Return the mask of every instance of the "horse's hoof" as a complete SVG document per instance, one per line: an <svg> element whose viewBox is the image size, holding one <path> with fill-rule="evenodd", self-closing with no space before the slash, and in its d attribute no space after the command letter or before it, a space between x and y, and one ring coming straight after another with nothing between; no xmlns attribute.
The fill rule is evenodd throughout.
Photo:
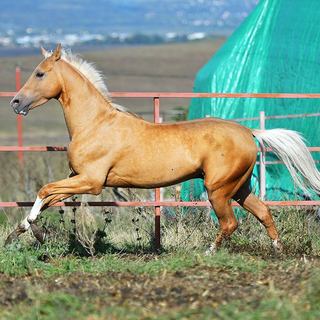
<svg viewBox="0 0 320 320"><path fill-rule="evenodd" d="M25 230L19 227L17 228L12 232L9 235L5 241L4 246L7 246L11 244L18 239L19 235L23 233Z"/></svg>
<svg viewBox="0 0 320 320"><path fill-rule="evenodd" d="M209 256L213 255L217 252L217 248L215 244L212 244L205 252L205 256Z"/></svg>
<svg viewBox="0 0 320 320"><path fill-rule="evenodd" d="M4 246L8 246L9 245L18 239L18 235L15 229L14 231L10 233L8 237L7 237L5 241Z"/></svg>
<svg viewBox="0 0 320 320"><path fill-rule="evenodd" d="M46 234L46 233L43 228L38 227L35 223L31 223L30 226L33 234L38 241L42 244L45 242Z"/></svg>
<svg viewBox="0 0 320 320"><path fill-rule="evenodd" d="M272 242L274 250L277 255L281 255L283 252L283 246L280 240L278 239L274 240Z"/></svg>

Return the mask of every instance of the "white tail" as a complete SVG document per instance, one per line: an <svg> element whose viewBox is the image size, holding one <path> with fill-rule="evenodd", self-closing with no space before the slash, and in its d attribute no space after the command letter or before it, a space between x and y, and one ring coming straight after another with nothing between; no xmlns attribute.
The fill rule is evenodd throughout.
<svg viewBox="0 0 320 320"><path fill-rule="evenodd" d="M296 131L281 129L272 129L270 130L252 130L253 134L257 139L262 147L266 146L271 148L273 152L277 155L279 159L283 161L292 177L296 185L308 194L308 189L312 189L319 193L320 191L320 173L317 169L314 161L305 143L305 139Z"/></svg>

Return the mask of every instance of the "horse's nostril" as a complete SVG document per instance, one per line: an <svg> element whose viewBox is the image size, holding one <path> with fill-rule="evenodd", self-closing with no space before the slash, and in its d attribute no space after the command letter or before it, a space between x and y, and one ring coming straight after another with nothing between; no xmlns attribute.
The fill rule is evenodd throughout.
<svg viewBox="0 0 320 320"><path fill-rule="evenodd" d="M12 102L12 106L15 107L19 106L20 102L20 100L18 99L14 99Z"/></svg>

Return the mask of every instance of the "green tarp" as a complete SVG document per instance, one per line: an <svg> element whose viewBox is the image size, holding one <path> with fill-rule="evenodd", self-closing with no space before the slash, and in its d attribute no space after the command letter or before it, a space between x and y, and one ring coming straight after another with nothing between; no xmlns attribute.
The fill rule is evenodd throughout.
<svg viewBox="0 0 320 320"><path fill-rule="evenodd" d="M194 83L194 92L241 93L320 93L320 0L261 0L254 10L213 57L199 70ZM204 99L196 98L191 101L188 118L193 119L211 116L229 119L259 117L259 112L265 110L266 116L283 115L311 114L320 112L320 99ZM269 164L267 168L267 199L274 200L298 199L304 197L294 186L288 172L282 164ZM266 121L266 128L284 128L296 130L302 133L311 146L320 146L320 118L316 116L303 117L305 118L275 119ZM194 180L183 183L182 196L183 200L205 199L206 195L202 180ZM251 185L257 194L259 191L259 171L256 166ZM241 123L251 128L259 128L259 120L241 121ZM274 155L268 155L267 160L275 160ZM315 158L319 159L318 154L313 154Z"/></svg>

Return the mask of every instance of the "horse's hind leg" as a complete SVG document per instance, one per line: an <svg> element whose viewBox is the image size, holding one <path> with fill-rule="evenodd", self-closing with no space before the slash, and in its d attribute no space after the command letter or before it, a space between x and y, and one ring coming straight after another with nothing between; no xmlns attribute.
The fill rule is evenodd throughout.
<svg viewBox="0 0 320 320"><path fill-rule="evenodd" d="M242 206L256 217L264 226L269 236L272 240L272 244L276 251L281 252L283 251L283 247L281 242L272 216L269 207L266 205L257 197L254 194L250 193L243 203Z"/></svg>
<svg viewBox="0 0 320 320"><path fill-rule="evenodd" d="M269 207L263 203L260 199L251 192L249 186L249 181L242 186L234 197L235 200L244 208L255 216L259 221L266 229L267 233L272 240L273 245L276 251L281 252L283 248L281 243L279 239L278 231L277 230L272 216Z"/></svg>
<svg viewBox="0 0 320 320"><path fill-rule="evenodd" d="M219 221L219 225L220 229L216 237L214 244L207 250L206 254L210 254L215 252L221 245L223 239L229 238L233 232L237 229L238 224L231 206L230 199L225 196L221 190L219 190L212 192L208 190L208 196L211 204L214 210Z"/></svg>

